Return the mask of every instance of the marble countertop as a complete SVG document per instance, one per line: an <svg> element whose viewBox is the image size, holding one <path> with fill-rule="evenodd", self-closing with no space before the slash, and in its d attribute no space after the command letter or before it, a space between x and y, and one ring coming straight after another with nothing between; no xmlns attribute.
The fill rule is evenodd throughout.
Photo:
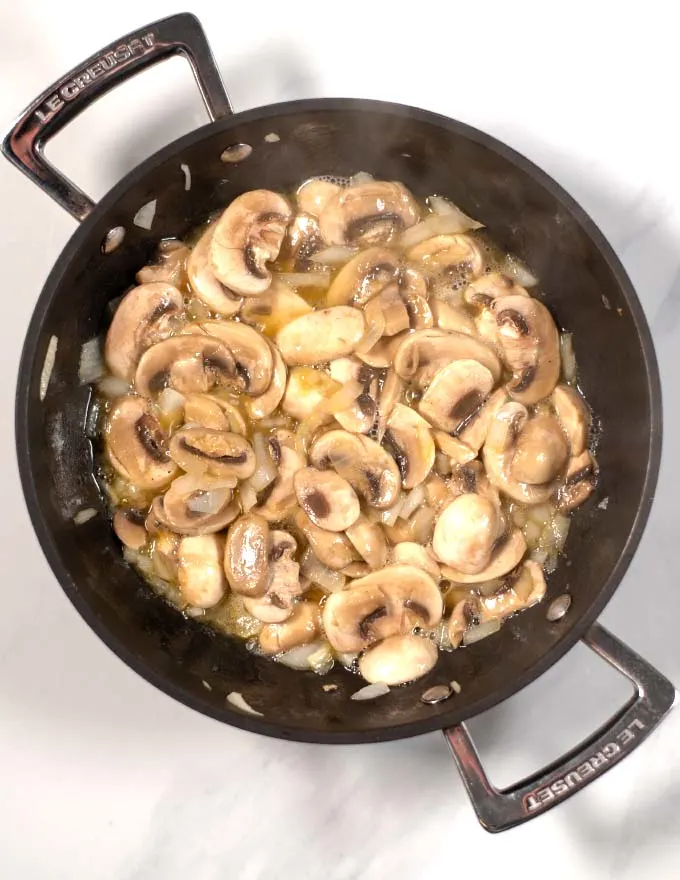
<svg viewBox="0 0 680 880"><path fill-rule="evenodd" d="M223 880L431 878L438 875L524 876L546 871L552 879L670 880L680 875L680 713L675 711L641 749L591 787L538 820L495 838L479 828L440 734L387 744L332 748L277 741L231 729L173 702L130 670L102 645L68 603L42 556L25 511L15 463L12 412L16 369L25 329L44 279L74 229L74 222L4 161L0 165L0 263L3 267L0 378L4 416L0 430L3 482L0 650L0 875L8 880ZM421 17L379 4L345 2L340 13L318 4L218 4L195 0L190 7L203 21L236 109L292 98L338 95L394 100L448 114L496 135L546 169L579 200L606 234L632 277L652 327L663 378L665 420L664 463L650 521L633 565L601 620L676 682L680 683L677 495L680 490L680 129L677 124L677 39L657 0L614 19L604 5L574 0L562 9L535 3L431 4ZM520 694L470 724L494 783L507 784L557 756L603 722L629 695L625 683L585 648L577 647L551 671ZM96 198L154 149L205 121L188 67L176 58L118 90L70 126L50 147L48 156ZM55 78L117 36L186 5L151 0L74 8L41 0L0 6L0 128Z"/></svg>

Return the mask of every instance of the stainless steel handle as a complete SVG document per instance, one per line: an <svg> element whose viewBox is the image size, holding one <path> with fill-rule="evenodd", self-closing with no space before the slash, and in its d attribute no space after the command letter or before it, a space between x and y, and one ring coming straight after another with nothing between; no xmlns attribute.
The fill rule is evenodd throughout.
<svg viewBox="0 0 680 880"><path fill-rule="evenodd" d="M601 728L570 752L534 775L504 790L498 790L490 783L471 738L464 724L445 730L445 735L480 823L489 832L503 831L544 813L592 782L625 757L648 737L675 704L676 692L670 681L631 649L598 624L593 624L582 641L625 676L634 684L636 692L629 702Z"/></svg>
<svg viewBox="0 0 680 880"><path fill-rule="evenodd" d="M230 115L232 108L205 34L199 20L190 13L181 13L158 21L128 34L96 53L44 91L21 115L3 140L2 152L11 162L79 221L84 220L94 208L94 202L81 190L45 159L44 149L49 140L74 118L111 89L148 67L175 54L182 54L189 62L211 120Z"/></svg>

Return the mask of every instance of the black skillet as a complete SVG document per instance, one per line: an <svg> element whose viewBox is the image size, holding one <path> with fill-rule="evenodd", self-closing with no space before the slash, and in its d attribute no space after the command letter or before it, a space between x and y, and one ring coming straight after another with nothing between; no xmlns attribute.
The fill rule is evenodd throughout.
<svg viewBox="0 0 680 880"><path fill-rule="evenodd" d="M17 386L16 429L20 475L33 526L55 575L80 614L116 654L154 685L188 706L234 726L275 737L328 744L387 741L443 728L482 826L493 832L503 830L545 811L602 774L644 740L674 704L672 683L595 622L627 569L648 517L660 461L661 413L659 374L647 322L625 271L599 230L574 200L543 171L499 141L457 121L406 106L363 100L332 99L293 101L234 115L200 23L192 15L179 13L113 42L53 85L24 112L2 144L5 156L81 222L44 285L26 336ZM304 179L318 174L348 175L360 170L404 182L416 195L443 194L485 223L495 241L525 260L537 274L559 326L573 332L582 385L603 428L597 454L601 472L597 495L574 518L566 549L569 560L550 579L547 600L508 622L496 636L442 657L428 677L373 701L350 701L362 682L340 667L324 679L251 656L242 643L218 636L155 598L124 560L92 477L92 450L84 428L90 392L77 381L81 345L106 330L107 304L133 283L136 270L151 258L161 238L184 234L243 191L257 187L287 191ZM489 783L463 722L514 694L545 671L580 639L634 683L637 693L606 725L553 765L501 792ZM42 148L53 135L109 89L159 61L179 52L189 61L212 121L143 162L96 204L45 160ZM425 689L454 679L461 684L461 693L433 706L419 700ZM221 162L221 152L234 143L252 145L252 155L235 166ZM132 223L137 210L154 198L157 210L150 231ZM225 700L231 692L240 693L259 715L244 713ZM94 507L100 514L79 526L72 520L77 511ZM53 368L43 373L47 351L57 345ZM322 681L339 685L331 694L321 689ZM190 169L191 187L187 189L183 165Z"/></svg>

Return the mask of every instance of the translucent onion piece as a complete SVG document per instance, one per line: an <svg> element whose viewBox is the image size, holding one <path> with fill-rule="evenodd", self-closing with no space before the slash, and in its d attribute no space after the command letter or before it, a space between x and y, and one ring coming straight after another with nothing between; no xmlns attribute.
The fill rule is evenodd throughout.
<svg viewBox="0 0 680 880"><path fill-rule="evenodd" d="M259 716L263 716L264 714L254 709L250 706L239 692L230 692L227 696L227 702L228 702L235 707L248 714Z"/></svg>
<svg viewBox="0 0 680 880"><path fill-rule="evenodd" d="M401 509L405 501L405 495L402 493L392 507L385 510L380 511L379 521L389 526L394 526L400 514Z"/></svg>
<svg viewBox="0 0 680 880"><path fill-rule="evenodd" d="M316 287L326 289L330 286L331 276L331 272L326 272L316 271L318 272L300 273L279 273L276 277L281 281L291 286L298 287Z"/></svg>
<svg viewBox="0 0 680 880"><path fill-rule="evenodd" d="M130 392L130 385L124 380L114 376L106 376L98 382L97 387L98 391L106 397L113 398L125 395Z"/></svg>
<svg viewBox="0 0 680 880"><path fill-rule="evenodd" d="M406 494L404 501L399 512L399 517L403 519L408 519L425 501L426 495L424 486L421 484Z"/></svg>
<svg viewBox="0 0 680 880"><path fill-rule="evenodd" d="M534 276L522 262L515 257L508 255L500 268L503 273L517 282L518 285L526 288L534 286L538 283L538 279Z"/></svg>
<svg viewBox="0 0 680 880"><path fill-rule="evenodd" d="M560 350L562 366L562 371L565 381L570 384L576 382L577 371L577 367L575 355L573 348L572 333L562 333L560 339Z"/></svg>
<svg viewBox="0 0 680 880"><path fill-rule="evenodd" d="M364 388L363 384L356 381L349 381L336 392L319 404L318 411L333 414L344 411L349 408L362 393Z"/></svg>
<svg viewBox="0 0 680 880"><path fill-rule="evenodd" d="M275 659L282 664L296 670L310 670L310 657L323 647L322 643L318 642L314 643L298 646L278 655Z"/></svg>
<svg viewBox="0 0 680 880"><path fill-rule="evenodd" d="M347 262L357 253L356 249L340 246L331 246L315 253L309 258L312 263L317 263L326 265L339 266L343 265Z"/></svg>
<svg viewBox="0 0 680 880"><path fill-rule="evenodd" d="M375 180L374 176L367 172L359 171L350 177L348 181L348 186L357 186L372 182Z"/></svg>
<svg viewBox="0 0 680 880"><path fill-rule="evenodd" d="M399 239L399 244L404 248L410 248L434 236L450 234L460 234L470 230L480 228L482 225L463 214L459 212L455 214L434 214L404 232Z"/></svg>
<svg viewBox="0 0 680 880"><path fill-rule="evenodd" d="M87 341L83 344L81 349L78 373L80 384L88 384L102 378L105 373L105 368L102 356L100 339L96 337ZM56 353L56 343L55 345L55 355Z"/></svg>
<svg viewBox="0 0 680 880"><path fill-rule="evenodd" d="M300 567L301 574L307 578L313 583L319 586L327 592L337 592L344 588L346 581L345 575L338 571L333 570L321 563L309 546L304 552L301 558Z"/></svg>
<svg viewBox="0 0 680 880"><path fill-rule="evenodd" d="M253 508L257 503L257 495L254 489L248 480L242 482L239 488L240 501L244 512L246 512Z"/></svg>
<svg viewBox="0 0 680 880"><path fill-rule="evenodd" d="M350 698L351 700L360 701L373 699L388 694L390 690L389 686L383 683L374 683L364 687L352 694Z"/></svg>
<svg viewBox="0 0 680 880"><path fill-rule="evenodd" d="M212 489L205 491L201 491L197 494L190 497L187 501L187 508L191 511L199 514L210 515L217 513L225 505L229 498L230 494L228 489L221 488L219 489Z"/></svg>
<svg viewBox="0 0 680 880"><path fill-rule="evenodd" d="M499 631L501 627L502 623L500 618L496 618L484 622L467 630L463 637L463 644L466 646L473 644Z"/></svg>
<svg viewBox="0 0 680 880"><path fill-rule="evenodd" d="M356 353L365 353L371 350L380 339L385 331L385 317L380 302L379 297L373 297L366 305L364 309L364 316L366 324L366 331L363 337L355 348Z"/></svg>
<svg viewBox="0 0 680 880"><path fill-rule="evenodd" d="M185 400L184 396L172 388L166 387L160 394L157 400L157 404L162 413L168 416L176 415L182 411Z"/></svg>
<svg viewBox="0 0 680 880"><path fill-rule="evenodd" d="M263 433L257 433L253 435L252 443L256 461L256 468L249 480L250 485L256 492L260 492L268 486L276 479L278 472L275 464L270 455L268 445L268 440Z"/></svg>

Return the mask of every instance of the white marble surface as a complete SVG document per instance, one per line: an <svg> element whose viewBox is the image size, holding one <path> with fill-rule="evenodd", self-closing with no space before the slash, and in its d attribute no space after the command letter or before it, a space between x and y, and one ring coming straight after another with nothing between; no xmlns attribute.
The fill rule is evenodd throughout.
<svg viewBox="0 0 680 880"><path fill-rule="evenodd" d="M493 839L478 827L439 734L380 746L330 748L278 742L233 730L174 703L131 672L98 641L67 602L42 557L24 509L14 458L12 414L16 367L26 325L44 279L75 226L64 213L4 162L0 166L0 263L3 269L0 375L2 398L2 595L0 621L0 876L9 880L222 880L430 878L434 876L527 876L671 880L680 876L680 712L675 712L643 748L587 790L528 826ZM680 129L677 124L677 41L667 5L651 0L640 6L600 4L575 0L565 5L494 2L420 5L400 14L395 5L346 2L336 14L325 4L216 4L195 0L237 110L288 98L335 95L381 98L419 105L464 120L500 137L550 171L589 211L623 259L651 321L662 369L665 398L665 448L660 485L649 526L627 577L603 617L605 624L680 683L677 493L680 489L680 400ZM626 696L626 687L584 648L577 648L540 681L471 725L495 781L506 783L559 753L603 720ZM100 195L138 160L204 119L188 70L177 59L104 100L61 136L49 153L93 195ZM40 0L0 4L0 122L2 127L48 83L117 35L186 5L152 0L76 7Z"/></svg>

